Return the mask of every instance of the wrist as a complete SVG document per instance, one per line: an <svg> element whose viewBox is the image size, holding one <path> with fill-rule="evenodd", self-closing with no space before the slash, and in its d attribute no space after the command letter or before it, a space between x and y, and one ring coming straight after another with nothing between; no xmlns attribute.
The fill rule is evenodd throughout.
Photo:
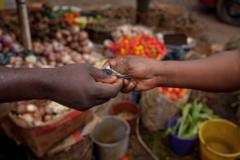
<svg viewBox="0 0 240 160"><path fill-rule="evenodd" d="M29 74L32 79L33 86L31 89L33 90L29 92L32 93L34 99L51 99L52 96L51 96L54 91L54 69L48 68L44 69L33 69Z"/></svg>
<svg viewBox="0 0 240 160"><path fill-rule="evenodd" d="M168 82L168 68L167 70L168 62L166 61L157 61L159 62L155 64L154 71L155 75L154 76L156 79L156 86L167 86Z"/></svg>

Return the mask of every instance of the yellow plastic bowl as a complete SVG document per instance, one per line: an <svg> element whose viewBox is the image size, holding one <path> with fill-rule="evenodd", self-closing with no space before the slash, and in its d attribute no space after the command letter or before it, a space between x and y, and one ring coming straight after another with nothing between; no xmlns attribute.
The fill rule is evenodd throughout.
<svg viewBox="0 0 240 160"><path fill-rule="evenodd" d="M204 122L201 126L199 132L200 143L201 155L201 159L204 160L235 160L240 157L240 129L238 126L231 122L223 119L214 119Z"/></svg>

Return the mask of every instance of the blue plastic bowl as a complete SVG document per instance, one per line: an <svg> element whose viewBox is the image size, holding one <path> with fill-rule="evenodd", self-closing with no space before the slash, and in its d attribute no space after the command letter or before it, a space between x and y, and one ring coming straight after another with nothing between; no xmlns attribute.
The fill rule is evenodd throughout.
<svg viewBox="0 0 240 160"><path fill-rule="evenodd" d="M175 154L179 156L187 156L192 154L195 148L198 141L198 136L188 139L184 139L177 136L178 135L171 134L170 137L170 147ZM174 127L174 126L176 123L178 119L178 117L174 117L176 118L171 119L168 124L169 129L170 128Z"/></svg>

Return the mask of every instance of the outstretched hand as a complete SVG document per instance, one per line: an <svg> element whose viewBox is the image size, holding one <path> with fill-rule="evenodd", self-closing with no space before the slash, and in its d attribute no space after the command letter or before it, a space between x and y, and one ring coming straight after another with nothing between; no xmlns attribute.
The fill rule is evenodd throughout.
<svg viewBox="0 0 240 160"><path fill-rule="evenodd" d="M126 73L132 77L132 78L133 79L129 80L124 79L124 86L122 90L125 93L132 91L132 90L141 91L147 90L156 87L158 80L157 71L159 62L153 59L137 56L127 56L125 57L120 57L109 61L109 64L112 68L120 73Z"/></svg>
<svg viewBox="0 0 240 160"><path fill-rule="evenodd" d="M75 109L84 110L96 105L101 104L116 96L121 89L123 83L121 79L117 79L116 77L107 75L103 72L89 65L83 64L77 65L67 65L67 66L54 69L52 77L53 82L51 83L53 88L49 98L60 103L67 106L75 108Z"/></svg>

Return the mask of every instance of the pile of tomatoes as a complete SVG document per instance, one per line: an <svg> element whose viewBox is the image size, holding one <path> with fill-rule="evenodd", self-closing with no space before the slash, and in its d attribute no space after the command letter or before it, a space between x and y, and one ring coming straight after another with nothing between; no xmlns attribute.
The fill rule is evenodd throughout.
<svg viewBox="0 0 240 160"><path fill-rule="evenodd" d="M153 58L159 60L163 58L163 57L166 53L166 49L164 44L160 41L154 37L149 35L139 35L141 36L136 36L132 37L124 36L119 40L112 45L110 49L116 56L125 56L129 55L140 56L144 56L149 58Z"/></svg>
<svg viewBox="0 0 240 160"><path fill-rule="evenodd" d="M171 88L161 87L157 89L159 90L159 92L166 96L173 101L177 101L184 97L187 93L187 89L175 88Z"/></svg>
<svg viewBox="0 0 240 160"><path fill-rule="evenodd" d="M81 16L80 15L80 13L78 12L68 12L70 13L66 12L64 15L64 21L69 24L73 26L77 25L78 24L77 19L77 17Z"/></svg>

